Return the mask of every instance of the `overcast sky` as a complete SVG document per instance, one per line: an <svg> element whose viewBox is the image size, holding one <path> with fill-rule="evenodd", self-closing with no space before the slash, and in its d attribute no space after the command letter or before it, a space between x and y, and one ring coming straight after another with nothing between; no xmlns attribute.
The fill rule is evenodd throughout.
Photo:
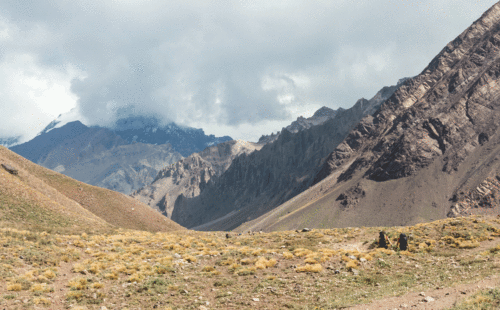
<svg viewBox="0 0 500 310"><path fill-rule="evenodd" d="M434 0L430 1L384 0L351 1L345 0L307 1L285 0L222 1L150 0L76 1L0 0L0 138L20 135L29 140L58 115L73 108L86 125L111 125L119 115L135 114L159 116L165 121L204 129L206 133L254 141L262 135L277 131L301 115L309 116L321 106L349 108L361 97L370 98L383 86L395 84L399 78L417 75L446 44L457 36L497 1L490 0Z"/></svg>

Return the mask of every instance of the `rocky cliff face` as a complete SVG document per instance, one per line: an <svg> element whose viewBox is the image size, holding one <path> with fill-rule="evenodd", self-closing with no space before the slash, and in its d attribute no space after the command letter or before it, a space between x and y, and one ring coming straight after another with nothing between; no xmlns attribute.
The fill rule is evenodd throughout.
<svg viewBox="0 0 500 310"><path fill-rule="evenodd" d="M95 127L88 127L77 121L66 124L58 129L52 126L30 141L10 148L11 150L38 164L86 183L114 190L127 194L153 181L159 170L183 158L169 145L154 145L139 143L130 144L115 134L110 129Z"/></svg>
<svg viewBox="0 0 500 310"><path fill-rule="evenodd" d="M350 109L334 111L326 108L320 109L311 119L300 119L281 131L278 135L274 136L274 142L266 144L260 151L237 157L228 169L220 177L211 179L206 185L200 195L193 197L179 196L175 203L171 218L185 227L193 227L205 225L199 229L230 229L237 226L243 222L261 215L308 188L311 184L315 175L316 168L322 161L345 137L350 130L367 114L372 113L396 90L398 86L384 87L371 100L361 99ZM218 221L215 225L207 224L220 218L224 218L224 222Z"/></svg>
<svg viewBox="0 0 500 310"><path fill-rule="evenodd" d="M134 192L131 196L149 205L153 208L161 212L166 216L171 217L175 202L180 196L188 198L197 197L206 185L209 180L220 175L228 169L234 159L241 154L247 154L260 149L263 145L239 140L233 140L209 147L199 153L195 153L159 171L154 181L150 184Z"/></svg>
<svg viewBox="0 0 500 310"><path fill-rule="evenodd" d="M406 82L382 107L373 117L365 117L329 157L318 179L330 174L355 157L355 161L340 179L350 179L357 171L366 169L364 176L372 180L382 181L407 177L428 166L438 158L443 160L443 171L449 173L457 171L462 162L478 147L489 141L490 137L496 135L500 122L498 117L499 105L498 98L499 92L500 60L498 56L500 45L500 33L497 27L499 19L498 13L499 9L497 4L452 42L448 44L419 76Z"/></svg>
<svg viewBox="0 0 500 310"><path fill-rule="evenodd" d="M481 208L498 209L497 200L491 195L500 170L500 4L496 4L477 21L443 49L417 77L407 80L380 108L375 114L364 117L326 159L315 178L315 185L293 201L289 201L278 208L280 214L289 214L280 218L275 214L265 215L246 228L285 229L308 224L313 227L330 226L373 226L406 225L429 220L468 213Z"/></svg>

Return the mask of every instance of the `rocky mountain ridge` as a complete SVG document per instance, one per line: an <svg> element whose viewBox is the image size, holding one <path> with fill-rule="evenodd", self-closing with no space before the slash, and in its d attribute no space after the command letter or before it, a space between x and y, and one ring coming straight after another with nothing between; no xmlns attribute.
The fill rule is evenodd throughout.
<svg viewBox="0 0 500 310"><path fill-rule="evenodd" d="M178 152L183 156L186 157L196 152L201 152L206 148L224 142L233 140L230 136L218 137L211 135L205 135L203 129L199 129L188 127L182 127L172 122L166 125L162 125L160 120L156 117L136 116L131 116L119 119L110 129L116 134L125 140L130 143L140 142L150 144L169 144Z"/></svg>
<svg viewBox="0 0 500 310"><path fill-rule="evenodd" d="M326 159L315 177L315 184L307 191L278 207L274 213L265 215L251 223L244 225L241 229L284 229L309 224L335 226L405 225L473 212L484 212L498 206L498 200L481 193L485 180L496 180L500 174L500 4L497 3L461 34L444 48L417 77L407 80L390 98L383 103L377 112L362 119Z"/></svg>
<svg viewBox="0 0 500 310"><path fill-rule="evenodd" d="M282 128L292 133L296 133L302 130L308 129L313 126L317 126L322 124L328 120L334 118L338 111L342 111L345 109L339 108L338 110L334 110L330 108L324 106L316 111L311 117L307 118L300 116L288 126L284 128ZM277 132L276 134L264 135L259 138L258 143L261 144L266 144L271 143L277 140L281 132Z"/></svg>
<svg viewBox="0 0 500 310"><path fill-rule="evenodd" d="M185 227L195 227L201 225L205 225L203 229L213 229L207 223L224 217L226 224L222 225L217 224L214 229L229 229L266 212L308 188L314 179L316 168L321 162L344 138L347 133L368 113L373 113L382 102L387 99L399 86L383 87L371 100L359 99L351 109L333 111L326 108L320 110L316 115L317 119L327 120L318 125L297 121L291 128L298 127L305 123L310 127L293 132L286 128L282 130L272 143L268 143L259 151L237 157L230 166L220 177L210 180L199 195L191 198L180 196L175 202L171 218ZM328 118L333 114L334 118Z"/></svg>
<svg viewBox="0 0 500 310"><path fill-rule="evenodd" d="M12 147L11 150L32 161L43 166L89 184L99 186L128 194L137 189L152 182L160 169L183 158L169 144L154 145L139 143L130 144L107 128L88 127L76 120L60 127L49 128L28 142Z"/></svg>
<svg viewBox="0 0 500 310"><path fill-rule="evenodd" d="M180 195L187 198L192 198L199 195L209 180L220 175L228 169L234 159L241 154L248 154L254 151L262 148L262 145L241 140L235 140L224 142L207 148L199 153L195 153L159 171L156 177L152 183L134 192L131 196L161 212L166 216L171 217L175 202Z"/></svg>
<svg viewBox="0 0 500 310"><path fill-rule="evenodd" d="M500 75L498 53L500 44L500 36L494 27L500 18L497 14L498 7L494 6L478 21L443 49L440 53L419 76L405 83L381 108L373 117L367 117L352 131L341 145L329 157L324 168L330 173L355 155L362 154L342 177L349 178L356 171L363 167L370 167L364 175L369 179L381 181L409 176L433 162L436 157L445 155L443 170L451 174L476 147L487 142L492 135L496 134L499 124L496 120L498 93L497 81Z"/></svg>

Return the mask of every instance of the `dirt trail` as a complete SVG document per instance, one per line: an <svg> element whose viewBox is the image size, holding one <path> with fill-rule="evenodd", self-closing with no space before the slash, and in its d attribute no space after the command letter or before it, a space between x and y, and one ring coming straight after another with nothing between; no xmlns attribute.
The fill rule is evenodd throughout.
<svg viewBox="0 0 500 310"><path fill-rule="evenodd" d="M58 269L58 275L57 280L53 284L54 288L54 292L48 295L51 299L52 303L50 309L64 309L66 305L66 298L65 296L69 289L66 284L74 277L71 270L74 263L68 262L69 263L61 262L60 261L60 265Z"/></svg>
<svg viewBox="0 0 500 310"><path fill-rule="evenodd" d="M438 289L421 292L413 292L403 296L386 298L375 301L369 304L358 305L353 307L347 308L353 310L360 310L385 309L389 310L402 309L435 310L444 309L448 309L452 307L457 303L480 290L492 288L500 286L500 277L497 275L469 284L464 284L452 287ZM426 302L425 298L432 297L433 301Z"/></svg>

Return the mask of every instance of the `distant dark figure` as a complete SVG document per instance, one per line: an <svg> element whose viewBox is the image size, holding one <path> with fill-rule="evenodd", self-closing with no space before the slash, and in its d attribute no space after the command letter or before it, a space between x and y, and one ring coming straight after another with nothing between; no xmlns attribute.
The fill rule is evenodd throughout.
<svg viewBox="0 0 500 310"><path fill-rule="evenodd" d="M379 236L379 248L383 248L387 249L389 244L390 244L390 241L387 236L385 232L384 231L380 231Z"/></svg>
<svg viewBox="0 0 500 310"><path fill-rule="evenodd" d="M399 237L397 245L401 251L406 251L408 246L408 240L407 236L403 233L401 233Z"/></svg>

